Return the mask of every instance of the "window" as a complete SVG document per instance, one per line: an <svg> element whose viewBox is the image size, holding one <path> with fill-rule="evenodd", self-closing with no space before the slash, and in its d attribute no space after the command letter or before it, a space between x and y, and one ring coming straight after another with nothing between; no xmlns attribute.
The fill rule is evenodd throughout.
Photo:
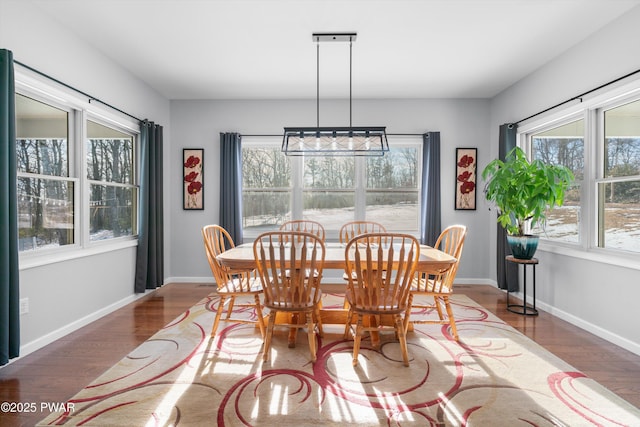
<svg viewBox="0 0 640 427"><path fill-rule="evenodd" d="M601 145L601 162L596 180L597 186L597 214L599 219L597 241L598 247L629 250L635 252L640 252L640 99L636 101L605 110L601 112L604 125L604 137Z"/></svg>
<svg viewBox="0 0 640 427"><path fill-rule="evenodd" d="M381 223L390 231L417 231L419 227L419 219L420 205L419 188L422 153L421 155L421 143L410 146L395 145L384 157L367 158L366 175L367 179L366 192L366 219Z"/></svg>
<svg viewBox="0 0 640 427"><path fill-rule="evenodd" d="M330 237L337 237L338 230L343 223L354 220L370 220L382 223L390 230L417 232L419 227L419 203L422 142L420 138L390 140L390 152L380 157L352 157L332 156L288 157L281 153L281 143L280 139L250 138L244 137L242 143L243 209L243 227L247 236L254 236L266 229L276 228L285 221L291 219L313 219L322 223Z"/></svg>
<svg viewBox="0 0 640 427"><path fill-rule="evenodd" d="M70 152L69 141L70 115L68 111L53 107L25 96L16 95L16 144L17 164L19 251L69 245L75 243L74 226L75 221L74 194L76 181L70 174Z"/></svg>
<svg viewBox="0 0 640 427"><path fill-rule="evenodd" d="M553 164L565 166L573 172L575 180L565 195L563 207L556 207L548 213L546 225L536 225L532 232L552 240L580 243L580 231L579 226L581 214L581 189L584 176L584 120L580 119L553 128L545 131L535 133L531 137L531 151L533 159L538 159L547 164Z"/></svg>
<svg viewBox="0 0 640 427"><path fill-rule="evenodd" d="M326 230L339 230L342 224L353 219L356 206L356 159L352 157L335 157L309 157L303 158L304 171L303 190L303 207L302 218L315 220L323 224Z"/></svg>
<svg viewBox="0 0 640 427"><path fill-rule="evenodd" d="M17 161L19 250L23 253L47 253L67 247L85 248L93 242L123 238L132 239L137 231L137 134L127 120L125 126L106 118L87 120L88 114L99 114L79 107L75 100L67 101L31 87L23 90L17 81L16 108L16 153Z"/></svg>
<svg viewBox="0 0 640 427"><path fill-rule="evenodd" d="M136 219L137 189L134 184L134 140L133 136L91 121L87 121L86 157L87 161L87 177L89 181L89 194L90 217L89 224L91 241L100 240L124 236L130 236L135 233Z"/></svg>
<svg viewBox="0 0 640 427"><path fill-rule="evenodd" d="M287 219L291 209L290 197L292 193L291 182L291 169L290 158L281 154L279 146L275 147L266 145L262 147L258 146L245 146L243 141L242 156L243 202L243 229L259 232L278 226Z"/></svg>
<svg viewBox="0 0 640 427"><path fill-rule="evenodd" d="M574 173L576 180L566 195L565 206L550 211L546 226L531 230L547 241L564 243L588 250L593 249L597 251L636 254L640 252L640 100L637 94L632 99L618 91L607 95L616 102L608 100L606 94L573 108L570 117L547 124L542 122L520 128L520 140L525 142L532 158L539 159L545 162L567 166ZM631 93L639 91L637 87L624 88Z"/></svg>

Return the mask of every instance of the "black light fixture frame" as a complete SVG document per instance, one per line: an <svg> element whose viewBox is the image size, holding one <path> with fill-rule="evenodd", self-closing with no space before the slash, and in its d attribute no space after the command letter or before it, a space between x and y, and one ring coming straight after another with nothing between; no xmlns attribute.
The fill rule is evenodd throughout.
<svg viewBox="0 0 640 427"><path fill-rule="evenodd" d="M352 127L352 44L358 33L315 33L311 36L317 44L317 97L316 101L317 113L317 127L285 127L282 148L282 152L289 156L381 156L389 151L389 147L386 132L386 127ZM349 127L319 127L319 80L320 42L327 41L349 42Z"/></svg>

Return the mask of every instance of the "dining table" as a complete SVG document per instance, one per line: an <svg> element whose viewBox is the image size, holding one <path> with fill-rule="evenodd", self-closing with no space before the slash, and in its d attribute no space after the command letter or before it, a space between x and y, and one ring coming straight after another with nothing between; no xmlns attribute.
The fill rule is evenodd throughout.
<svg viewBox="0 0 640 427"><path fill-rule="evenodd" d="M420 255L417 266L416 271L426 273L435 274L443 272L449 269L458 259L438 249L425 245L420 245ZM253 243L246 243L234 247L218 255L217 260L224 266L231 269L244 270L253 269L257 267L253 251ZM345 250L346 244L335 242L325 242L325 252L324 269L345 269L346 263Z"/></svg>
<svg viewBox="0 0 640 427"><path fill-rule="evenodd" d="M420 254L417 265L416 272L430 274L440 274L446 271L456 263L456 258L438 249L425 245L420 245ZM229 249L216 257L220 264L228 268L236 270L249 270L257 268L257 263L254 257L253 243L245 243ZM325 242L325 256L323 270L332 269L344 270L346 265L346 256L345 252L346 244L335 242ZM337 324L346 325L348 310L346 306L341 309L332 308L328 309L320 308L322 324ZM322 283L321 287L328 285L339 292L346 287L346 279L340 284L330 284ZM289 337L289 347L295 347L295 330L293 327ZM374 346L380 343L376 333L372 338ZM282 323L291 322L290 318ZM411 323L408 328L412 329Z"/></svg>

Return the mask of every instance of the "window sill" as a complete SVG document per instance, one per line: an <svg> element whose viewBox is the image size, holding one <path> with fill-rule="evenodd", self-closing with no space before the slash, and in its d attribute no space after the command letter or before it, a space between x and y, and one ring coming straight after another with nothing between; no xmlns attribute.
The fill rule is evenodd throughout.
<svg viewBox="0 0 640 427"><path fill-rule="evenodd" d="M137 238L128 238L125 240L120 240L109 242L94 243L87 247L73 246L69 248L59 249L43 252L24 252L19 255L19 271L42 266L91 256L137 246L138 242Z"/></svg>
<svg viewBox="0 0 640 427"><path fill-rule="evenodd" d="M555 243L547 241L541 239L538 249L545 252L591 261L622 267L638 270L640 270L640 257L635 253L621 251L607 250L599 248L584 249L577 246L565 245Z"/></svg>

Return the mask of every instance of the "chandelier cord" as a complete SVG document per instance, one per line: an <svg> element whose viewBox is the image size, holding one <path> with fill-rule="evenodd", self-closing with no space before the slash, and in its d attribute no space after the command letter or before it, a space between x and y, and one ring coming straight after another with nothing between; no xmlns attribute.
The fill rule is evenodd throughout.
<svg viewBox="0 0 640 427"><path fill-rule="evenodd" d="M349 115L350 119L349 123L349 127L352 127L352 36L350 36L349 39L349 58L350 56L349 65Z"/></svg>
<svg viewBox="0 0 640 427"><path fill-rule="evenodd" d="M320 68L319 64L320 60L320 43L319 36L316 40L317 46L317 71L316 69L317 75L317 102L316 100L317 108L317 127L319 130L319 119L320 115L319 110L319 90L320 92L319 86L320 88L319 82Z"/></svg>

